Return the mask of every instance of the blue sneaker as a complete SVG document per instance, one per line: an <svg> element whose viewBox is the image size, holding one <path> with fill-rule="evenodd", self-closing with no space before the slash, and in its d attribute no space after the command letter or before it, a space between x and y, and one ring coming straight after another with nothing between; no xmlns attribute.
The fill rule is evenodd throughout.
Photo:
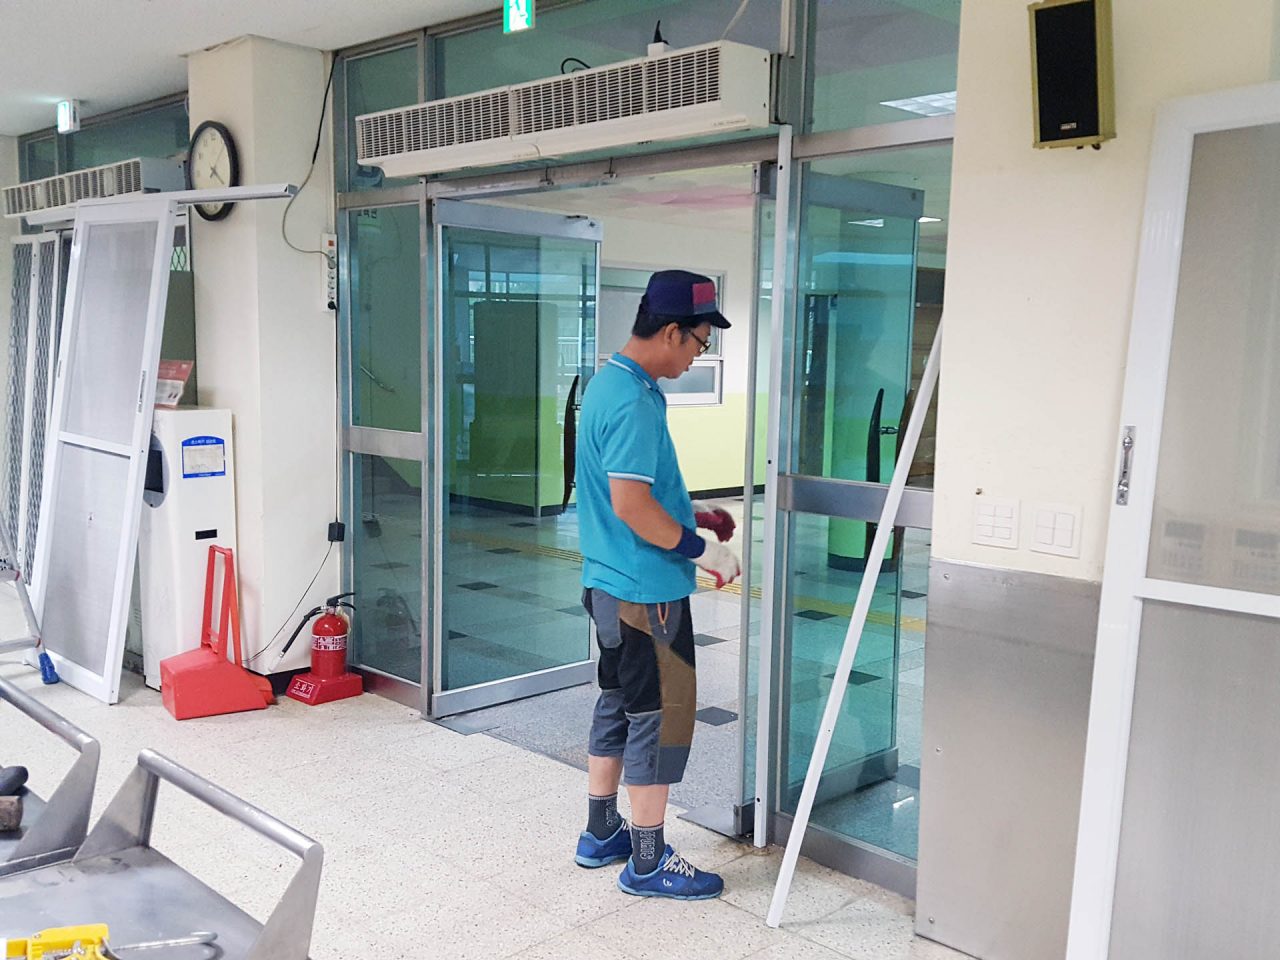
<svg viewBox="0 0 1280 960"><path fill-rule="evenodd" d="M575 862L580 866L588 868L600 868L630 858L632 851L630 824L624 820L614 834L604 840L599 839L589 832L584 831L579 838L575 858Z"/></svg>
<svg viewBox="0 0 1280 960"><path fill-rule="evenodd" d="M703 900L718 897L723 891L723 880L719 875L699 870L679 855L668 844L658 867L651 873L643 875L635 873L633 862L629 859L618 879L618 886L624 893L647 897L664 897L679 900Z"/></svg>

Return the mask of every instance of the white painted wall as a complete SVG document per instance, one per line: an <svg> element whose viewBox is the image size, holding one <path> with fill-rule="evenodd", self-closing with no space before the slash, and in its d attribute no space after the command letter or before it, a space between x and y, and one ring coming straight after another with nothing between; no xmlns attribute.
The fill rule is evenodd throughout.
<svg viewBox="0 0 1280 960"><path fill-rule="evenodd" d="M11 323L10 312L10 302L12 259L10 239L20 234L20 220L0 217L0 385L7 384L8 368L8 355L7 348ZM0 188L13 185L19 182L17 138L0 135Z"/></svg>
<svg viewBox="0 0 1280 960"><path fill-rule="evenodd" d="M327 524L335 518L335 317L324 307L321 257L294 252L285 245L279 232L285 201L258 201L239 205L226 220L210 224L192 217L200 403L233 410L237 461L238 556L244 636L249 650L257 651L285 621L325 554ZM188 66L191 127L209 118L225 123L238 141L242 183L300 182L307 175L329 62L320 51L250 37L191 55ZM332 148L326 135L315 176L293 206L288 223L290 239L299 247L317 249L322 232L332 230ZM302 606L307 607L338 591L338 549ZM279 670L306 665L309 645L298 642ZM259 665L273 668L277 658L269 653Z"/></svg>
<svg viewBox="0 0 1280 960"><path fill-rule="evenodd" d="M1138 0L1114 4L1118 138L1099 150L1033 150L1027 15L1022 0L982 0L962 7L958 92L937 463L934 553L943 558L1091 580L1101 580L1107 518L1115 477L1115 444L1154 114L1158 104L1170 98L1264 81L1274 74L1280 13L1277 0ZM1084 508L1082 555L1076 560L1029 552L1029 506L1036 501L1078 504ZM1023 507L1023 544L1017 552L970 543L975 492L1020 500Z"/></svg>

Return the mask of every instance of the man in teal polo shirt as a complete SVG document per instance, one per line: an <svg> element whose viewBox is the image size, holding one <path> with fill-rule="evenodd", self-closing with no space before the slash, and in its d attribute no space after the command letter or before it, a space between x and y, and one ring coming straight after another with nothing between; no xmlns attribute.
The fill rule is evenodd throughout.
<svg viewBox="0 0 1280 960"><path fill-rule="evenodd" d="M707 277L674 269L653 274L641 302L630 340L595 376L584 395L578 441L576 477L585 605L596 624L600 653L598 676L601 691L594 714L589 747L589 812L587 829L580 835L575 860L585 868L627 860L617 884L627 894L701 900L721 894L722 878L695 868L665 844L663 825L670 784L680 782L688 758L696 712L695 648L688 597L694 592L696 567L710 573L720 588L739 576L739 560L725 545L699 537L695 527L711 528L722 542L731 538L734 524L728 514L693 504L687 491L666 422L666 400L656 380L681 376L708 347L711 328L731 326L717 309L715 284ZM617 813L617 788L625 772L634 823L629 826Z"/></svg>

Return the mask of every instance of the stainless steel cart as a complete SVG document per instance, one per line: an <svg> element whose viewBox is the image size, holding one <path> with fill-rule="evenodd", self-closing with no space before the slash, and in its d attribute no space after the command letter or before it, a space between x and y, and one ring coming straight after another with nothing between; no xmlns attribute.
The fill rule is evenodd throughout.
<svg viewBox="0 0 1280 960"><path fill-rule="evenodd" d="M29 789L24 788L23 817L17 833L0 833L0 877L70 858L86 839L100 754L100 743L68 721L9 682L0 678L0 701L6 702L78 751L78 757L49 798L45 800ZM0 759L7 763L21 762L21 756L5 756Z"/></svg>
<svg viewBox="0 0 1280 960"><path fill-rule="evenodd" d="M90 923L107 923L113 944L143 943L187 937L194 931L213 931L222 960L306 960L309 951L323 857L321 845L271 816L152 750L141 751L137 764L78 850L66 860L0 878L0 935L18 936L42 929ZM150 841L161 780L172 785L298 856L302 863L265 924L260 923L153 848ZM148 949L148 960L193 960L192 946Z"/></svg>

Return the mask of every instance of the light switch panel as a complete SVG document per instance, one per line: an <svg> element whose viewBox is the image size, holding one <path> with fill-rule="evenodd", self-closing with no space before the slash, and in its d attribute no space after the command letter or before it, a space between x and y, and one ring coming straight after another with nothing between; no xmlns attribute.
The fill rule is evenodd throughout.
<svg viewBox="0 0 1280 960"><path fill-rule="evenodd" d="M973 543L1009 549L1017 549L1019 537L1019 501L979 495L974 499L974 516Z"/></svg>
<svg viewBox="0 0 1280 960"><path fill-rule="evenodd" d="M1030 551L1075 558L1081 555L1082 509L1078 504L1035 503L1030 506L1031 534Z"/></svg>

